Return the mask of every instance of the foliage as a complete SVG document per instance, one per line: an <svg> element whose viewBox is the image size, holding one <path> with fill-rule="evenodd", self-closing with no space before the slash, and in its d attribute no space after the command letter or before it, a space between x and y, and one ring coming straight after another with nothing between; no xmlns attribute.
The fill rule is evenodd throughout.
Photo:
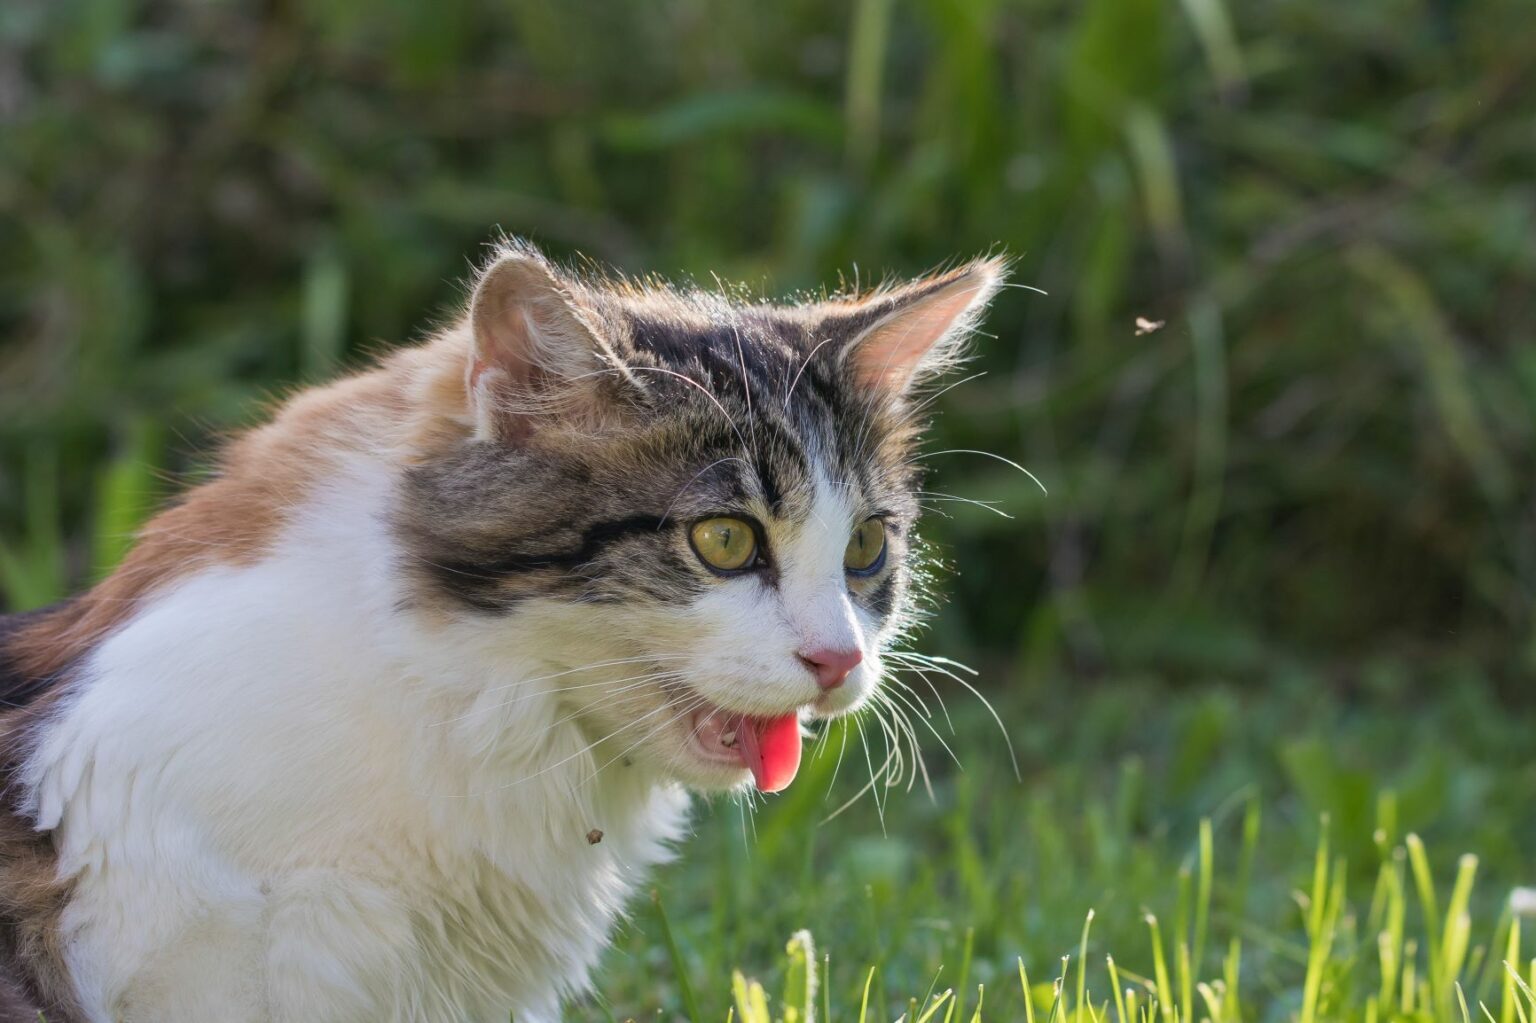
<svg viewBox="0 0 1536 1023"><path fill-rule="evenodd" d="M1302 660L1353 681L1364 671L1478 666L1505 679L1528 677L1536 658L1536 534L1529 526L1536 395L1533 99L1536 29L1523 2L1226 5L1220 0L856 0L853 4L453 0L429 4L17 0L0 18L0 510L0 585L12 606L32 605L101 571L138 515L190 475L218 431L256 418L266 397L418 334L459 302L459 280L495 226L635 271L743 280L768 294L903 271L998 247L1017 257L1017 281L1049 292L1009 291L980 343L979 378L945 396L936 449L984 449L1024 462L1047 482L1050 499L1000 465L962 454L935 458L936 491L1001 502L1012 522L955 501L932 529L961 567L940 644L1021 661L1031 682L1062 662L1087 675L1131 667L1199 678ZM1166 327L1137 336L1137 317Z"/></svg>

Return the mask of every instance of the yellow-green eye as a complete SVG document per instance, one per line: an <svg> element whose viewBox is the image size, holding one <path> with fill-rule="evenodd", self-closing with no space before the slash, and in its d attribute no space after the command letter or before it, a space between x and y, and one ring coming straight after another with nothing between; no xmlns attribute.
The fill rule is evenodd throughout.
<svg viewBox="0 0 1536 1023"><path fill-rule="evenodd" d="M871 574L883 564L886 543L884 522L878 518L869 518L854 529L846 549L844 563L847 570L854 573Z"/></svg>
<svg viewBox="0 0 1536 1023"><path fill-rule="evenodd" d="M751 567L757 555L757 541L754 529L747 521L729 517L716 517L700 521L692 527L690 538L695 551L708 566L723 571L734 571Z"/></svg>

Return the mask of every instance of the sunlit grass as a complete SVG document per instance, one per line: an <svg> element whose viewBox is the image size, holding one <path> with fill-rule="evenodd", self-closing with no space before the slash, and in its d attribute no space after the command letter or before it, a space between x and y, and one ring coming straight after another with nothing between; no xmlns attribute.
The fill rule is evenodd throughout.
<svg viewBox="0 0 1536 1023"><path fill-rule="evenodd" d="M1368 908L1348 902L1345 862L1332 856L1325 825L1316 849L1311 891L1294 893L1306 925L1299 1006L1289 1008L1243 969L1244 941L1233 935L1210 974L1201 975L1199 946L1212 911L1210 884L1202 883L1194 907L1196 928L1166 934L1155 916L1146 914L1147 942L1118 951L1129 961L1149 961L1153 968L1140 974L1116 963L1115 949L1096 957L1089 952L1095 912L1087 911L1076 952L1062 955L1054 975L1033 981L1022 956L1017 958L1017 984L1011 988L1003 977L989 984L966 987L963 964L957 986L941 986L939 971L925 990L909 994L897 1019L911 1023L1020 1019L1050 1023L1181 1023L1200 1020L1221 1023L1280 1017L1307 1023L1322 1021L1428 1021L1509 1023L1536 1019L1536 959L1521 960L1521 919L1508 915L1474 922L1469 908L1478 858L1468 853L1459 860L1442 918L1439 906L1446 889L1429 874L1423 843L1413 834L1383 857ZM881 966L862 963L863 981L853 989L834 993L823 978L838 950L819 950L809 931L793 934L774 972L782 978L782 995L776 999L751 971L732 970L725 1018L750 1023L807 1023L812 1020L886 1020L890 1010L870 1003ZM660 900L655 905L667 939L669 963L681 981L691 968L666 929ZM686 985L681 1015L694 1023L719 1018L702 1012ZM1201 842L1200 877L1211 877L1209 844ZM1404 863L1411 865L1412 895L1403 881ZM1404 926L1412 913L1418 928ZM1209 835L1209 818L1200 829Z"/></svg>
<svg viewBox="0 0 1536 1023"><path fill-rule="evenodd" d="M1529 921L1510 910L1510 891L1530 881L1533 822L1518 806L1536 787L1521 723L1500 717L1471 692L1444 694L1407 710L1351 707L1325 691L1171 689L1144 682L1084 692L1068 709L1004 693L999 709L1019 744L1025 780L1018 783L988 713L952 700L956 747L966 768L934 770L935 794L890 792L878 811L868 794L828 824L825 811L867 781L863 759L849 752L836 787L828 792L834 757L812 747L801 776L785 794L750 812L729 800L710 807L595 976L597 995L573 1007L575 1019L804 1020L807 1003L825 1020L1024 1020L1031 1014L1041 1023L1195 1023L1432 1020L1531 1023Z"/></svg>

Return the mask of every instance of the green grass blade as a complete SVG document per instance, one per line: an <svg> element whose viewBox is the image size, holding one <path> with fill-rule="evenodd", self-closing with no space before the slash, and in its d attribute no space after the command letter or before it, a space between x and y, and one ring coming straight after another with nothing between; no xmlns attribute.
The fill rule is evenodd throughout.
<svg viewBox="0 0 1536 1023"><path fill-rule="evenodd" d="M160 451L159 433L148 419L140 419L129 427L124 448L110 460L98 475L96 513L92 531L92 544L94 577L99 579L115 568L130 548L137 532L153 510L156 485L155 467Z"/></svg>
<svg viewBox="0 0 1536 1023"><path fill-rule="evenodd" d="M1244 813L1241 850L1232 907L1232 915L1240 920L1246 915L1248 894L1252 885L1253 868L1262 826L1262 806L1259 795L1255 792L1248 800Z"/></svg>
<svg viewBox="0 0 1536 1023"><path fill-rule="evenodd" d="M1506 942L1503 961L1505 968L1502 989L1499 1023L1514 1023L1517 996L1512 969L1513 965L1520 962L1521 922L1519 916L1513 916Z"/></svg>
<svg viewBox="0 0 1536 1023"><path fill-rule="evenodd" d="M1074 1007L1074 1020L1078 1023L1082 1023L1083 1008L1086 1003L1086 970L1088 941L1095 914L1094 910L1090 908L1087 912L1080 939L1076 981L1076 1003Z"/></svg>
<svg viewBox="0 0 1536 1023"><path fill-rule="evenodd" d="M867 167L875 155L879 134L883 72L893 1L889 0L858 0L853 18L845 95L845 124L848 163L858 170Z"/></svg>
<svg viewBox="0 0 1536 1023"><path fill-rule="evenodd" d="M966 996L973 956L975 935L975 927L966 927L960 967L955 987L955 1004L952 1006L956 1019L964 1021L965 1017Z"/></svg>
<svg viewBox="0 0 1536 1023"><path fill-rule="evenodd" d="M1209 817L1204 817L1200 825L1199 853L1195 907L1195 926L1192 959L1193 968L1198 973L1203 965L1208 930L1213 886L1214 858L1214 843L1212 823Z"/></svg>
<svg viewBox="0 0 1536 1023"><path fill-rule="evenodd" d="M1032 996L1027 973L1022 956L1017 959L1021 989L1024 1000L1026 1023L1035 1023L1035 1015Z"/></svg>
<svg viewBox="0 0 1536 1023"><path fill-rule="evenodd" d="M1442 923L1427 854L1421 839L1415 834L1408 834L1406 841L1410 864L1423 916L1429 957L1428 974L1431 996L1436 1006L1449 1010L1449 992L1442 989L1443 978L1441 974L1441 941Z"/></svg>
<svg viewBox="0 0 1536 1023"><path fill-rule="evenodd" d="M1225 1007L1225 1017L1233 1022L1242 1020L1242 1005L1240 997L1240 988L1242 953L1242 946L1239 938L1233 937L1230 942L1227 956L1223 964L1223 976L1227 1003Z"/></svg>
<svg viewBox="0 0 1536 1023"><path fill-rule="evenodd" d="M1314 870L1307 919L1307 933L1310 941L1316 946L1326 908L1326 901L1329 857L1329 818L1325 815L1321 818L1320 836L1314 859Z"/></svg>
<svg viewBox="0 0 1536 1023"><path fill-rule="evenodd" d="M954 993L952 989L945 989L936 996L929 999L927 1008L923 1011L921 1015L916 1017L916 1023L928 1023L939 1009L952 1002Z"/></svg>
<svg viewBox="0 0 1536 1023"><path fill-rule="evenodd" d="M1479 860L1475 855L1467 854L1459 858L1457 875L1447 907L1444 933L1442 937L1442 984L1447 986L1459 977L1465 960L1470 939L1471 924L1468 909Z"/></svg>
<svg viewBox="0 0 1536 1023"><path fill-rule="evenodd" d="M786 946L787 963L785 976L783 1000L783 1023L811 1023L814 1018L817 977L814 942L808 930L800 930L793 935Z"/></svg>
<svg viewBox="0 0 1536 1023"><path fill-rule="evenodd" d="M1181 939L1176 947L1176 968L1179 984L1178 988L1180 1000L1178 1007L1187 1019L1194 1008L1194 989L1193 974L1188 943Z"/></svg>
<svg viewBox="0 0 1536 1023"><path fill-rule="evenodd" d="M822 968L820 989L821 999L821 1019L824 1023L828 1023L831 1019L830 990L831 986L830 965L830 953L824 953L822 961Z"/></svg>
<svg viewBox="0 0 1536 1023"><path fill-rule="evenodd" d="M1128 1023L1127 1009L1125 995L1122 989L1118 970L1112 956L1106 956L1106 962L1109 975L1116 1012L1116 1023Z"/></svg>
<svg viewBox="0 0 1536 1023"><path fill-rule="evenodd" d="M683 1005L690 1023L704 1023L705 1018L700 1011L689 978L688 968L673 934L659 891L652 890L652 901L665 946L674 971Z"/></svg>
<svg viewBox="0 0 1536 1023"><path fill-rule="evenodd" d="M1153 946L1156 993L1162 1018L1170 1023L1173 1017L1174 1003L1172 989L1158 923L1154 915L1148 914L1145 918L1149 928Z"/></svg>
<svg viewBox="0 0 1536 1023"><path fill-rule="evenodd" d="M1183 9L1194 31L1218 89L1224 96L1242 91L1246 79L1245 64L1241 48L1229 14L1223 0L1182 0Z"/></svg>

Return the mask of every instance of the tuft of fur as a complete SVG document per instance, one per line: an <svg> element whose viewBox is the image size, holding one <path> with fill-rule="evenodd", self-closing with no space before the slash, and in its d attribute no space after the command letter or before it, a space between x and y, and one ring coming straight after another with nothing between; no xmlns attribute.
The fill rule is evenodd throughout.
<svg viewBox="0 0 1536 1023"><path fill-rule="evenodd" d="M877 694L884 650L909 622L919 474L912 453L922 427L918 389L955 361L1005 268L989 259L865 294L783 305L560 268L524 243L507 241L478 272L465 315L430 340L336 384L303 392L228 449L220 474L153 519L120 569L96 588L55 609L0 624L0 766L8 799L0 820L0 1019L141 1020L428 1020L557 1018L562 1000L581 990L628 895L684 830L688 789L734 789L748 777L732 754L701 746L700 729L718 714L823 717L856 711ZM691 548L690 525L723 514L750 522L760 553L747 571L715 572ZM885 524L886 556L866 573L844 570L844 546L867 518ZM858 651L863 659L836 688L822 689L804 658L818 650Z"/></svg>

